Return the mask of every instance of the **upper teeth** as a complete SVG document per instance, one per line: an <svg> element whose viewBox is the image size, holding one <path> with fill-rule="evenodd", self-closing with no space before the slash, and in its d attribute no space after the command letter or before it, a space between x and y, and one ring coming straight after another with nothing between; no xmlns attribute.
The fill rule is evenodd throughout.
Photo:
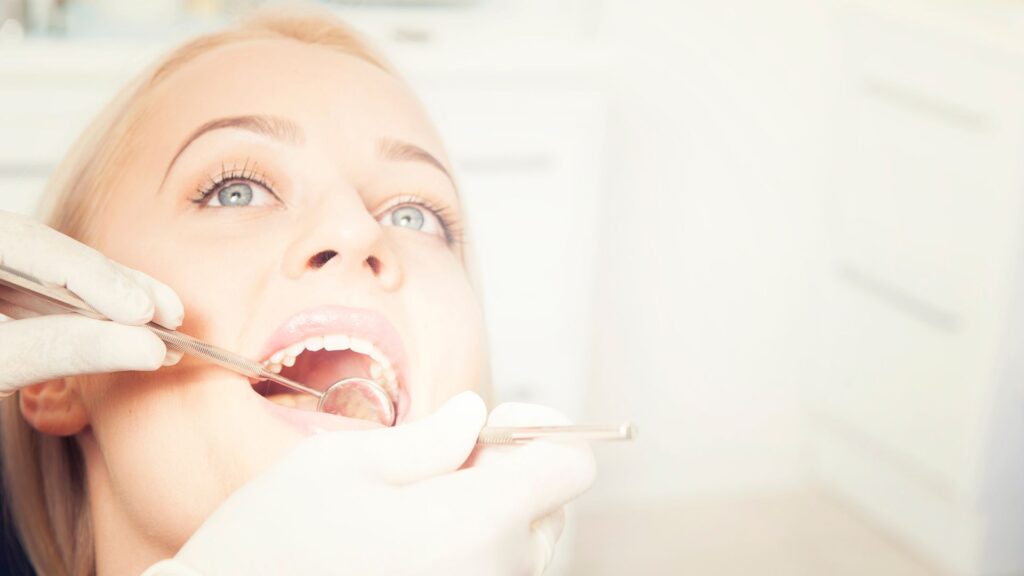
<svg viewBox="0 0 1024 576"><path fill-rule="evenodd" d="M312 336L273 353L263 364L270 371L280 373L282 366L289 367L294 365L297 357L305 351L317 351L322 350L333 351L350 350L367 356L371 359L370 370L370 377L391 392L397 391L397 377L391 361L379 348L369 341L342 334L333 334L322 336Z"/></svg>

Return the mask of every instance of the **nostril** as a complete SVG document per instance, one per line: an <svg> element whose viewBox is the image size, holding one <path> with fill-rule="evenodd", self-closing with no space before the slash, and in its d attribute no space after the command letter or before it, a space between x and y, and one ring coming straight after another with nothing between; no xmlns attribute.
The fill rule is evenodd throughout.
<svg viewBox="0 0 1024 576"><path fill-rule="evenodd" d="M338 254L336 251L330 250L326 250L320 252L312 257L309 261L310 266L315 269L319 269Z"/></svg>
<svg viewBox="0 0 1024 576"><path fill-rule="evenodd" d="M366 259L366 263L375 275L380 275L381 263L377 257L373 256L370 256Z"/></svg>

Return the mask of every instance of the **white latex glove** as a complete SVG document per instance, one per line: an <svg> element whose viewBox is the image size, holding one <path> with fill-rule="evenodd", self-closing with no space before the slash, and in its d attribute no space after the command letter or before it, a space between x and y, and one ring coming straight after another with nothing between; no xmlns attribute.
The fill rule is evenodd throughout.
<svg viewBox="0 0 1024 576"><path fill-rule="evenodd" d="M170 329L175 329L181 324L184 312L182 303L172 289L141 272L128 268L110 260L97 251L32 219L0 210L0 263L9 268L67 288L112 321L99 321L75 314L60 314L0 322L0 397L9 395L21 388L35 383L67 376L130 370L154 370L162 366L177 363L181 353L167 350L162 340L141 325L153 320Z"/></svg>
<svg viewBox="0 0 1024 576"><path fill-rule="evenodd" d="M531 527L537 519L549 516L590 487L595 469L589 449L543 442L495 450L481 449L470 467L460 469L472 453L487 412L480 397L472 393L463 393L448 402L432 415L411 424L380 430L327 432L304 441L282 461L231 495L187 542L174 559L152 566L145 575L360 575L530 576L541 572L548 558L538 555L557 534Z"/></svg>
<svg viewBox="0 0 1024 576"><path fill-rule="evenodd" d="M565 415L549 407L531 404L517 403L504 403L495 408L488 418L487 425L496 427L568 425L572 423ZM545 511L545 515L536 517L531 524L535 536L533 539L537 570L533 573L540 574L551 563L555 550L555 546L562 533L565 521L565 512L563 504ZM472 466L492 467L506 465L515 465L514 460L519 446L498 446L478 447ZM585 441L576 443L561 443L553 446L559 451L585 465L581 470L589 473L588 482L592 481L594 473L593 456L590 446ZM581 478L572 477L556 478L555 482L576 483ZM534 442L542 447L548 442Z"/></svg>

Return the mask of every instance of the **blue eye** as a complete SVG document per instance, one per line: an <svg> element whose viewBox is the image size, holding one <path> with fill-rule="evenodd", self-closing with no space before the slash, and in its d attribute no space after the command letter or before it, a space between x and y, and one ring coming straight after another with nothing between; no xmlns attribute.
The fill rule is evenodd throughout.
<svg viewBox="0 0 1024 576"><path fill-rule="evenodd" d="M249 180L233 180L222 184L208 191L204 192L200 202L205 202L205 207L210 208L265 206L274 205L277 201L277 197L265 186Z"/></svg>
<svg viewBox="0 0 1024 576"><path fill-rule="evenodd" d="M381 215L378 220L382 225L408 229L446 238L446 228L436 213L423 205L415 203L403 203L392 208Z"/></svg>
<svg viewBox="0 0 1024 576"><path fill-rule="evenodd" d="M420 230L423 228L426 218L421 208L410 205L402 206L392 211L390 217L391 223L396 226Z"/></svg>
<svg viewBox="0 0 1024 576"><path fill-rule="evenodd" d="M251 203L253 196L253 191L251 186L246 183L241 182L227 185L218 192L217 196L219 203L223 206L243 206Z"/></svg>

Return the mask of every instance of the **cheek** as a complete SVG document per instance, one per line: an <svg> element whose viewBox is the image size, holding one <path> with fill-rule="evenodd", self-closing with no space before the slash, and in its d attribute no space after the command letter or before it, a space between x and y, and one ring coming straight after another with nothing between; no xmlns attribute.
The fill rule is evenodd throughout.
<svg viewBox="0 0 1024 576"><path fill-rule="evenodd" d="M483 321L479 301L461 265L455 261L427 270L412 270L407 288L410 293L408 312L410 327L411 354L415 357L417 377L429 383L429 402L418 406L422 410L431 411L452 396L462 391L480 389L486 364L486 353Z"/></svg>
<svg viewBox="0 0 1024 576"><path fill-rule="evenodd" d="M90 467L103 475L105 491L97 497L122 508L134 524L158 532L159 539L179 546L229 493L270 464L294 442L294 438L261 433L265 428L231 403L238 397L229 393L236 383L221 369L187 357L178 365L153 372L132 372L80 378L83 397L92 423L83 443L86 447L93 439ZM211 238L206 227L187 229L166 216L161 220L153 220L144 234L119 219L105 231L104 243L96 247L116 261L149 274L173 288L185 306L186 316L181 331L229 348L237 347L238 339L246 333L253 309L263 294L274 265L268 250L283 243L269 234L260 238Z"/></svg>
<svg viewBox="0 0 1024 576"><path fill-rule="evenodd" d="M212 409L186 387L174 386L167 376L159 373L121 373L80 379L84 396L89 404L91 427L80 439L89 469L92 505L107 508L107 518L112 508L117 516L126 516L130 526L144 527L172 551L183 543L226 496L223 486L234 482L229 474L203 467L216 459L209 432L196 424L207 420L204 414Z"/></svg>
<svg viewBox="0 0 1024 576"><path fill-rule="evenodd" d="M273 273L273 265L269 258L258 250L249 249L236 257L223 257L197 258L185 269L172 276L165 276L167 282L176 290L185 307L185 320L179 330L198 338L232 349L239 349L239 339L249 332L257 310L266 297Z"/></svg>
<svg viewBox="0 0 1024 576"><path fill-rule="evenodd" d="M86 455L94 504L115 507L131 526L151 532L173 554L230 493L278 460L299 438L277 433L237 402L238 394L230 388L237 384L205 366L195 365L181 369L169 368L153 373L123 373L105 376L102 382L83 382L83 387L96 383L95 391L88 394L91 426L84 436L86 447L93 438L95 449Z"/></svg>
<svg viewBox="0 0 1024 576"><path fill-rule="evenodd" d="M121 239L103 251L118 262L146 273L172 288L184 304L185 320L179 330L190 335L228 347L236 346L238 337L245 333L256 309L267 293L269 283L280 260L280 254L287 242L280 230L265 226L259 232L226 234L216 217L208 214L194 218L188 225L171 217L151 222L146 232L127 241L129 231L122 230Z"/></svg>

